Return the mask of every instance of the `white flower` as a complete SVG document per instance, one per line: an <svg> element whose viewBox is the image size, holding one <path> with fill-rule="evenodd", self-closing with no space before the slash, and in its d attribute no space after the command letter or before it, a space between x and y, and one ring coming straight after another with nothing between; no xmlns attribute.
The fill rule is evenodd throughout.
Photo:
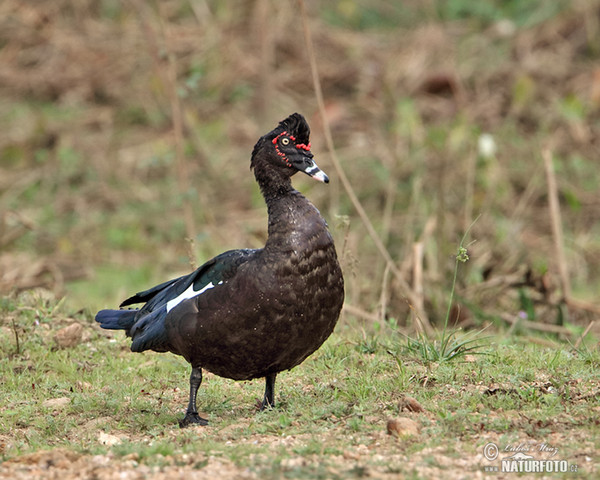
<svg viewBox="0 0 600 480"><path fill-rule="evenodd" d="M487 158L491 158L495 156L497 150L497 146L493 136L488 133L484 133L479 136L478 141L478 152L482 157Z"/></svg>

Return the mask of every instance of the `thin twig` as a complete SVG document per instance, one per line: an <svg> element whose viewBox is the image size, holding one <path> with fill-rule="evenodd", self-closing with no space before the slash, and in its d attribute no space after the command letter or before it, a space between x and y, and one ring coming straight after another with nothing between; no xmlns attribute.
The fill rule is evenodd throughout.
<svg viewBox="0 0 600 480"><path fill-rule="evenodd" d="M558 264L560 283L564 302L568 307L591 311L596 313L600 313L600 306L596 305L592 303L572 298L571 293L571 288L564 246L564 236L562 226L560 207L558 197L558 191L556 179L552 161L552 153L548 148L542 151L547 180L550 213L553 235L555 252Z"/></svg>
<svg viewBox="0 0 600 480"><path fill-rule="evenodd" d="M424 310L423 267L424 244L420 241L418 241L413 244L413 289L415 296L416 304L415 306L418 312ZM416 322L414 324L418 327L417 332L423 334L424 326Z"/></svg>
<svg viewBox="0 0 600 480"><path fill-rule="evenodd" d="M585 337L590 331L594 325L596 321L592 320L588 325L581 335L579 337L575 343L574 346L575 349L578 349L580 345Z"/></svg>
<svg viewBox="0 0 600 480"><path fill-rule="evenodd" d="M390 269L389 264L385 267L383 275L381 288L380 303L380 314L382 324L386 320L387 316L388 293L389 277Z"/></svg>
<svg viewBox="0 0 600 480"><path fill-rule="evenodd" d="M267 108L269 104L269 98L273 90L273 78L275 54L274 27L273 23L276 25L280 22L273 22L273 15L271 13L272 5L269 0L259 0L255 3L253 15L253 23L256 27L256 33L259 39L260 71L260 81L257 93L258 106L257 110L261 126L267 118Z"/></svg>
<svg viewBox="0 0 600 480"><path fill-rule="evenodd" d="M477 161L477 155L475 152L471 152L467 159L467 169L465 183L465 207L464 209L463 228L467 228L471 224L473 215L474 205L474 197Z"/></svg>
<svg viewBox="0 0 600 480"><path fill-rule="evenodd" d="M549 206L555 250L558 265L562 294L564 299L569 298L571 291L566 258L564 248L564 240L558 196L558 192L555 175L552 163L552 153L547 148L542 152L546 173L548 189Z"/></svg>
<svg viewBox="0 0 600 480"><path fill-rule="evenodd" d="M521 220L523 215L531 205L532 199L539 188L541 170L544 168L542 164L535 167L535 168L528 182L515 207L510 213L510 219L515 222Z"/></svg>
<svg viewBox="0 0 600 480"><path fill-rule="evenodd" d="M583 310L589 311L600 315L600 305L595 304L583 300L572 298L567 298L566 301L567 305L573 308Z"/></svg>
<svg viewBox="0 0 600 480"><path fill-rule="evenodd" d="M19 338L18 329L15 321L13 317L12 319L12 323L13 331L15 336L16 346L16 355L20 355L20 342Z"/></svg>
<svg viewBox="0 0 600 480"><path fill-rule="evenodd" d="M500 318L510 324L511 324L511 329L508 331L513 331L513 326L521 326L528 329L551 333L566 335L572 335L572 332L567 328L560 325L548 324L538 322L534 322L507 314L501 314Z"/></svg>
<svg viewBox="0 0 600 480"><path fill-rule="evenodd" d="M189 4L200 26L204 28L213 24L214 22L214 18L211 12L206 0L190 0Z"/></svg>
<svg viewBox="0 0 600 480"><path fill-rule="evenodd" d="M182 196L183 213L187 239L186 248L192 271L197 267L194 252L194 240L196 231L193 210L190 195L189 169L185 157L183 143L183 116L181 104L177 90L177 70L175 58L169 43L170 37L160 11L158 14L159 24L168 62L168 68L164 70L160 59L158 43L156 39L156 34L150 26L148 19L148 8L140 0L135 0L134 4L139 12L149 51L153 60L155 69L165 85L170 104L175 149L176 171L180 195ZM159 8L162 3L158 2Z"/></svg>
<svg viewBox="0 0 600 480"><path fill-rule="evenodd" d="M529 336L531 337L526 337L527 342L537 344L546 347L550 348L555 349L559 348L559 344L558 346L556 342L544 338L534 337L533 337Z"/></svg>
<svg viewBox="0 0 600 480"><path fill-rule="evenodd" d="M305 43L310 65L316 99L323 125L323 129L327 147L334 167L349 198L376 247L397 279L398 283L405 294L408 303L416 312L417 317L423 322L427 322L425 310L417 310L415 296L410 287L403 277L388 251L378 235L342 167L335 150L328 118L325 111L325 107L311 34L308 21L304 0L298 0L301 12Z"/></svg>
<svg viewBox="0 0 600 480"><path fill-rule="evenodd" d="M186 246L191 269L195 270L197 266L194 253L194 240L196 232L193 210L190 197L190 192L189 169L185 158L183 141L183 116L181 104L177 89L177 69L175 56L170 45L170 36L164 21L162 13L159 10L159 24L160 24L168 60L168 92L170 103L174 137L176 160L176 168L180 192L183 196L182 203L187 239ZM163 4L159 1L159 5Z"/></svg>
<svg viewBox="0 0 600 480"><path fill-rule="evenodd" d="M368 312L360 308L347 303L344 303L343 309L350 314L364 319L374 323L379 321L378 315Z"/></svg>
<svg viewBox="0 0 600 480"><path fill-rule="evenodd" d="M419 239L413 244L412 257L412 264L413 292L415 297L416 305L416 309L412 313L415 317L413 321L419 333L433 334L434 330L431 324L427 318L419 317L416 312L425 311L424 286L424 272L423 267L425 255L425 247L436 227L437 223L436 216L431 216L426 222L422 233Z"/></svg>

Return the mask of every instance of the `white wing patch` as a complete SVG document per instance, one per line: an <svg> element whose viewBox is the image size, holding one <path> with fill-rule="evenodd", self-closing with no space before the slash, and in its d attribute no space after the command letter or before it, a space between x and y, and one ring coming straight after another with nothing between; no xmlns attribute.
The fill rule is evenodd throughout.
<svg viewBox="0 0 600 480"><path fill-rule="evenodd" d="M211 282L205 286L201 289L197 291L194 290L194 285L192 284L183 292L177 297L167 302L166 307L168 313L180 303L185 300L195 297L216 286ZM223 281L219 281L217 285L223 284Z"/></svg>

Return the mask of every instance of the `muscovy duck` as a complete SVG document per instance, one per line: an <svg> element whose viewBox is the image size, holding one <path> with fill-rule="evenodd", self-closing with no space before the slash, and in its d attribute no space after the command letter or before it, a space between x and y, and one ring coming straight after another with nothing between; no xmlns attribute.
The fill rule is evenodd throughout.
<svg viewBox="0 0 600 480"><path fill-rule="evenodd" d="M192 273L163 283L126 299L119 307L145 303L140 309L100 310L95 318L104 329L124 330L132 340L131 350L138 353L147 350L173 353L184 357L191 365L189 405L180 425L207 424L207 420L199 416L196 405L197 392L202 380L202 368L217 375L236 380L244 380L265 377L266 386L261 409L274 406L274 385L277 373L296 367L320 347L333 331L340 313L344 297L344 283L333 240L319 211L300 193L292 188L291 177L299 171L327 184L329 178L314 162L309 140L310 130L304 116L295 113L279 123L276 128L259 139L252 152L251 166L268 208L268 237L264 248L232 250L216 256Z"/></svg>

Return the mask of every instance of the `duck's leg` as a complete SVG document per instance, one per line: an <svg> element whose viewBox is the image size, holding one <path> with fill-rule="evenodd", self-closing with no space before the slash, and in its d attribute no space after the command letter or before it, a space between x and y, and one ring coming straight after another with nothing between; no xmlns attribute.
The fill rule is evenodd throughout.
<svg viewBox="0 0 600 480"><path fill-rule="evenodd" d="M265 392L263 401L260 409L263 410L267 408L271 408L275 406L274 397L274 389L276 374L272 374L265 377L266 381Z"/></svg>
<svg viewBox="0 0 600 480"><path fill-rule="evenodd" d="M208 421L198 415L196 404L196 399L197 393L202 381L202 369L199 367L193 367L190 377L190 391L189 402L185 416L179 423L182 428L193 424L208 425Z"/></svg>

